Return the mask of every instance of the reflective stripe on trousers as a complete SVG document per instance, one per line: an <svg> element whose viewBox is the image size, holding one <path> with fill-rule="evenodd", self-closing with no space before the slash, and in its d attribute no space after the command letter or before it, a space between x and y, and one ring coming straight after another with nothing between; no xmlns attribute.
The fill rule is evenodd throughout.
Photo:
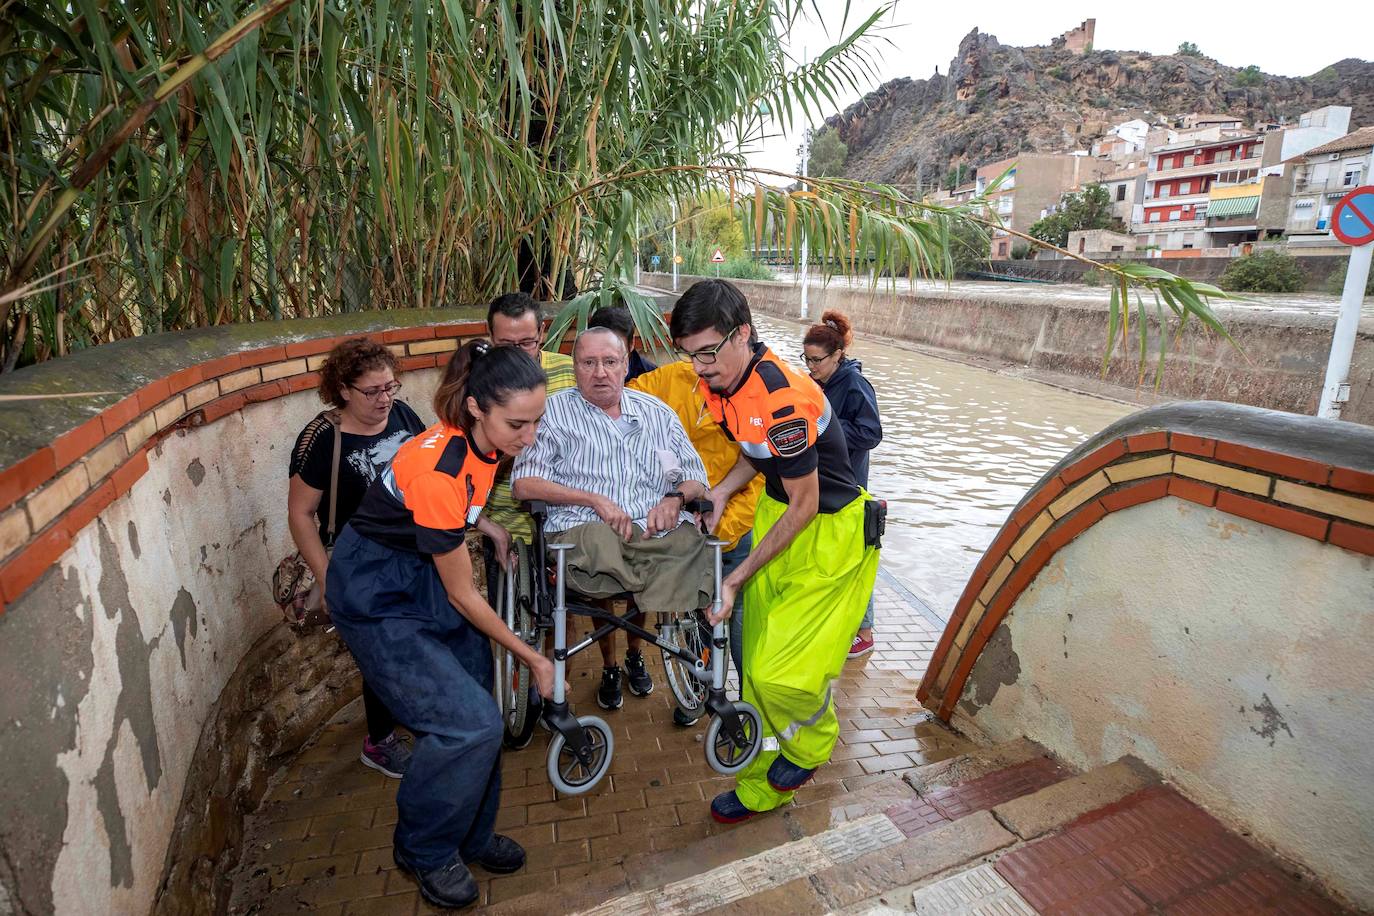
<svg viewBox="0 0 1374 916"><path fill-rule="evenodd" d="M832 682L839 676L873 587L878 563L878 550L863 547L863 495L834 514L818 514L781 553L757 572L745 585L743 698L757 706L763 719L766 748L739 776L736 789L743 804L755 811L769 810L789 800L792 793L775 791L767 781L767 770L779 752L800 767L814 768L828 761L838 735L838 720L834 708ZM754 534L758 544L787 507L761 493L756 511ZM777 750L766 749L776 741Z"/></svg>

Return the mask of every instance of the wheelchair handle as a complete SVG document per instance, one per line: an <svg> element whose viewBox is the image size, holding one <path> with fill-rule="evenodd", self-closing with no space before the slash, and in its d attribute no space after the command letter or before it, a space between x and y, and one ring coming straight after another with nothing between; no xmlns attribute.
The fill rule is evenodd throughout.
<svg viewBox="0 0 1374 916"><path fill-rule="evenodd" d="M683 507L684 511L696 514L708 514L713 510L713 505L711 501L703 498L696 499L684 502Z"/></svg>

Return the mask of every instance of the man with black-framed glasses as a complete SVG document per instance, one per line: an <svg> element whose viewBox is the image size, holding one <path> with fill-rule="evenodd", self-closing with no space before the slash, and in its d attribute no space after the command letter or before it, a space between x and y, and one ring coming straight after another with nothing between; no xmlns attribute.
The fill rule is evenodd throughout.
<svg viewBox="0 0 1374 916"><path fill-rule="evenodd" d="M713 530L722 507L737 490L760 474L765 482L755 510L753 552L722 581L720 618L730 615L735 593L744 590L742 696L760 710L764 726L763 750L738 776L735 790L719 794L711 803L711 816L720 823L736 823L782 805L828 761L839 733L830 683L838 677L872 591L878 565L876 505L857 484L850 463L843 430L816 382L788 366L756 339L746 298L732 283L708 279L689 287L673 308L669 331L680 358L691 360L712 417L740 447L741 460L711 491L715 508L710 521Z"/></svg>

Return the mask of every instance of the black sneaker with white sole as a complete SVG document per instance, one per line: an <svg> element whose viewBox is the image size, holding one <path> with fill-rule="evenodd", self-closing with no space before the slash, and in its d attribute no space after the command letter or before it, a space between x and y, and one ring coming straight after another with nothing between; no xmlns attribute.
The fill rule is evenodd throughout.
<svg viewBox="0 0 1374 916"><path fill-rule="evenodd" d="M651 676L647 670L642 654L639 650L631 650L626 654L624 667L630 692L637 697L643 697L653 693L654 683Z"/></svg>
<svg viewBox="0 0 1374 916"><path fill-rule="evenodd" d="M619 709L623 704L623 697L621 683L623 672L619 666L603 667L602 681L597 693L597 703L602 709L609 710Z"/></svg>

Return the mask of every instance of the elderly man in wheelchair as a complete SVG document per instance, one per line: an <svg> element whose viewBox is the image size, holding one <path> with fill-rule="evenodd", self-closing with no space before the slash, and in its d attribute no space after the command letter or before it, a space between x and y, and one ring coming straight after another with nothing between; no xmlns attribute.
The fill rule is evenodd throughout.
<svg viewBox="0 0 1374 916"><path fill-rule="evenodd" d="M599 641L605 666L598 704L610 710L619 707L621 670L614 662L612 638L616 629L626 630L628 677L632 693L644 696L653 689L640 649L644 640L661 649L673 696L683 712L698 715L704 706L713 716L706 737L708 763L724 774L738 771L757 753L761 732L759 716L748 704L729 702L725 694L726 629L724 623L709 628L700 612L720 594L722 542L709 539L697 525L700 517L711 512L705 469L675 412L652 396L623 389L627 353L622 338L607 329L593 328L578 334L573 353L576 387L551 395L535 443L520 456L511 475L514 497L532 504L535 541L493 588L496 608L529 644L540 648L552 631L557 693L538 713L553 733L547 769L554 786L569 795L589 791L608 770L613 750L612 731L600 717L572 715L562 689L566 659ZM499 674L508 745L521 746L529 740L536 715L525 674L512 657L505 657ZM598 629L571 648L567 644L567 614L591 617ZM659 615L656 635L642 627L645 611ZM623 614L614 610L617 598L626 601Z"/></svg>

